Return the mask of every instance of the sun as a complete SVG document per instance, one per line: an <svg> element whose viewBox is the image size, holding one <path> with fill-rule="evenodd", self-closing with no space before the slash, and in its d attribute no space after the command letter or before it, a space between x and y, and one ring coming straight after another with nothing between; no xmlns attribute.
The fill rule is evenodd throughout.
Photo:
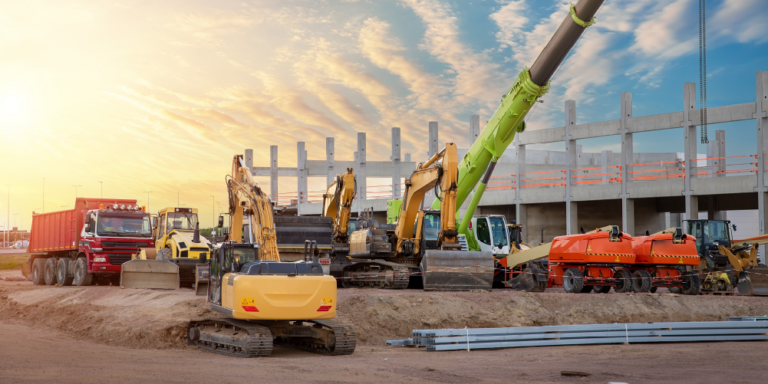
<svg viewBox="0 0 768 384"><path fill-rule="evenodd" d="M18 94L5 94L0 101L0 121L9 122L19 122L25 118L27 114L25 102L24 98Z"/></svg>

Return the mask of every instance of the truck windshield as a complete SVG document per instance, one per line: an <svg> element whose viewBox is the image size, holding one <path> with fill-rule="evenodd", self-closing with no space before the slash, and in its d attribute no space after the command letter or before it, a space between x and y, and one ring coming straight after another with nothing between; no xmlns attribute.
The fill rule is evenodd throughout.
<svg viewBox="0 0 768 384"><path fill-rule="evenodd" d="M506 225L504 221L501 217L493 217L493 216L489 218L491 230L493 237L494 246L500 248L504 247L508 245L508 236L506 230Z"/></svg>
<svg viewBox="0 0 768 384"><path fill-rule="evenodd" d="M196 213L183 213L173 212L168 214L168 232L174 229L185 230L194 230L196 226L198 218Z"/></svg>
<svg viewBox="0 0 768 384"><path fill-rule="evenodd" d="M727 222L721 221L710 221L704 228L704 233L705 239L711 239L711 241L724 242L729 242L730 239Z"/></svg>
<svg viewBox="0 0 768 384"><path fill-rule="evenodd" d="M97 230L97 234L103 236L111 235L122 236L137 236L146 237L151 236L151 230L149 216L131 215L100 216L98 220Z"/></svg>

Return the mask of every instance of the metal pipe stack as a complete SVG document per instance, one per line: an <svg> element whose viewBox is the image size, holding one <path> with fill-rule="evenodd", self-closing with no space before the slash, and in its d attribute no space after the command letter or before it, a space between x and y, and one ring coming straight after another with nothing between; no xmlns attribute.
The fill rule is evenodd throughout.
<svg viewBox="0 0 768 384"><path fill-rule="evenodd" d="M429 330L413 330L413 338L409 339L387 341L387 345L416 346L423 346L429 351L488 349L544 346L640 343L736 341L759 341L768 340L768 321L768 317L753 317L751 318L734 318L729 321L604 324L499 328L468 328Z"/></svg>

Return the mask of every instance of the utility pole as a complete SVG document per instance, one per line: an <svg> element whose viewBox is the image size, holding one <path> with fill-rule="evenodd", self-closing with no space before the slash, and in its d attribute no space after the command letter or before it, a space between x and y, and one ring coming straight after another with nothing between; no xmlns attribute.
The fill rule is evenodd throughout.
<svg viewBox="0 0 768 384"><path fill-rule="evenodd" d="M78 196L77 191L78 187L82 187L82 185L73 185L74 188L75 186L75 194L76 200Z"/></svg>
<svg viewBox="0 0 768 384"><path fill-rule="evenodd" d="M149 213L149 194L153 191L143 191L147 193L147 210Z"/></svg>

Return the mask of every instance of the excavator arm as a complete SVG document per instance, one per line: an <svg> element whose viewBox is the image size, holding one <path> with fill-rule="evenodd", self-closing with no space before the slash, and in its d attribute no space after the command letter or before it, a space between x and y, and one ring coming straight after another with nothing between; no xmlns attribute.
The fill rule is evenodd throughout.
<svg viewBox="0 0 768 384"><path fill-rule="evenodd" d="M243 237L243 243L259 244L259 260L269 260L280 261L276 239L271 200L256 183L250 170L244 163L242 155L236 155L233 160L231 177L227 181L227 185L229 197L230 229L229 240L239 242ZM247 233L243 233L244 224L248 224Z"/></svg>
<svg viewBox="0 0 768 384"><path fill-rule="evenodd" d="M414 226L418 221L425 194L439 184L442 191L440 200L441 218L440 233L438 237L438 246L442 248L458 244L455 217L458 174L458 158L456 145L452 143L447 143L444 149L430 158L427 162L418 165L417 169L405 183L405 192L400 217L396 225L395 234L397 241L396 252L407 254L418 254L422 233L414 230Z"/></svg>
<svg viewBox="0 0 768 384"><path fill-rule="evenodd" d="M356 181L352 168L347 168L346 173L337 176L333 183L330 184L324 197L323 203L322 216L333 218L333 244L345 244L348 249L349 237L348 231L351 215L351 209L356 193Z"/></svg>

